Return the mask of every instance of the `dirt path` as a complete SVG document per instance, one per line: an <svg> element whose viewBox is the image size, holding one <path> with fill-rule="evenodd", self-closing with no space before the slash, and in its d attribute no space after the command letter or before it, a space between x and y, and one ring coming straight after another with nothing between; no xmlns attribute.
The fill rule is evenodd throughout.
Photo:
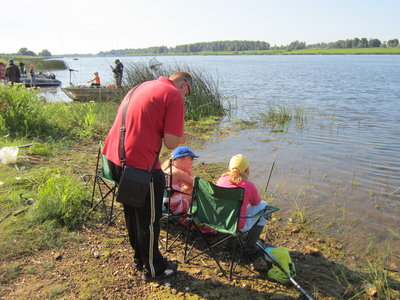
<svg viewBox="0 0 400 300"><path fill-rule="evenodd" d="M19 275L16 279L1 287L1 299L229 299L298 299L300 294L291 286L285 286L267 279L264 272L252 271L248 264L239 266L237 272L238 276L231 282L219 274L215 263L206 256L189 263L183 263L183 243L179 242L172 252L166 254L170 260L179 261L179 271L177 276L164 282L145 282L140 279L140 273L131 267L133 253L129 245L121 216L113 226L105 225L97 225L90 228L85 227L79 234L80 242L71 243L60 249L39 252L32 256L20 258L13 262L19 265ZM308 237L302 228L294 224L287 224L283 229L280 225L283 220L270 222L268 234L274 245L282 245L289 249L297 270L299 283L317 299L326 299L347 298L362 289L362 273L353 270L357 267L355 257L347 257L351 264L341 264L337 262L345 257L340 243L323 239ZM1 261L1 264L8 264L12 262ZM224 260L223 265L227 266L228 262ZM342 278L334 274L342 274Z"/></svg>

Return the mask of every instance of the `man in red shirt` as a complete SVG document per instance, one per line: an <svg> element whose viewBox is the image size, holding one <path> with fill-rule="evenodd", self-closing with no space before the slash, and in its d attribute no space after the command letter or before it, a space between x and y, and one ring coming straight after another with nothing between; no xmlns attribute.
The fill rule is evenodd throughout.
<svg viewBox="0 0 400 300"><path fill-rule="evenodd" d="M120 157L120 130L126 97L131 97L126 115L125 124L126 129L124 142L126 166L147 170L151 170L157 154L163 143L169 149L173 149L186 142L187 135L184 131L184 98L190 95L192 87L192 78L190 74L185 72L176 72L168 78L162 76L158 79L142 83L134 91L127 94L119 107L116 118L104 144L103 154L107 157L114 180L119 182L122 172ZM166 260L158 250L158 240L160 228L159 221L162 214L162 204L165 185L165 177L158 160L153 173L153 183L147 196L144 206L139 208L124 205L124 215L131 245L135 251L134 260L134 266L139 270L143 270L143 280L149 280L156 278L165 278L175 275L177 271L177 265Z"/></svg>

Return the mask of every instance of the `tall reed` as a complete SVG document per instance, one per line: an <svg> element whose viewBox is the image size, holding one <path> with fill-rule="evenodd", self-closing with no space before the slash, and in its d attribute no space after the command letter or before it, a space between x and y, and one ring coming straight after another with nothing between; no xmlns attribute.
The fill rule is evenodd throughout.
<svg viewBox="0 0 400 300"><path fill-rule="evenodd" d="M229 108L229 104L220 92L218 84L208 73L199 69L184 65L177 64L155 68L150 68L144 61L126 66L125 79L128 86L133 86L146 81L155 79L162 75L168 77L173 73L177 71L184 71L190 73L193 79L193 89L190 96L185 100L185 118L192 120L200 120L200 119L212 116L223 116Z"/></svg>

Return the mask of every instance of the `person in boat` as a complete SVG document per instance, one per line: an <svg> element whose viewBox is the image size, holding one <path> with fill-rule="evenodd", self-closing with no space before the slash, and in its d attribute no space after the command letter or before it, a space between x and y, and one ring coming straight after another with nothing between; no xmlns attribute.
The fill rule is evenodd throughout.
<svg viewBox="0 0 400 300"><path fill-rule="evenodd" d="M6 68L6 64L4 62L0 62L0 83L6 83L7 81L7 79L5 75Z"/></svg>
<svg viewBox="0 0 400 300"><path fill-rule="evenodd" d="M13 59L9 59L9 64L7 68L6 67L5 75L7 78L9 82L11 82L12 86L15 83L19 83L20 81L21 74L19 68L14 64L14 60Z"/></svg>
<svg viewBox="0 0 400 300"><path fill-rule="evenodd" d="M30 64L29 69L28 71L31 82L31 87L35 87L36 85L36 76L35 71L34 64Z"/></svg>
<svg viewBox="0 0 400 300"><path fill-rule="evenodd" d="M169 78L162 76L155 80L147 81L130 90L121 103L115 121L106 138L102 154L106 156L113 179L119 183L123 171L119 147L121 135L121 127L126 101L130 100L126 113L125 122L125 139L124 146L126 153L124 164L129 167L145 170L152 170L155 161L156 164L152 173L152 184L142 207L135 207L124 204L124 213L130 244L135 251L133 267L139 270L143 270L142 280L163 279L176 275L177 271L177 264L169 261L159 252L158 241L160 230L160 219L162 215L162 205L165 186L165 175L161 168L158 157L162 144L171 150L186 142L188 136L184 131L184 99L189 96L192 86L192 76L185 72L175 72Z"/></svg>
<svg viewBox="0 0 400 300"><path fill-rule="evenodd" d="M98 72L94 72L94 78L88 81L88 83L91 83L91 87L100 87L101 83L100 82L100 78Z"/></svg>
<svg viewBox="0 0 400 300"><path fill-rule="evenodd" d="M122 83L123 72L124 66L120 61L121 60L117 59L115 61L115 67L114 69L111 65L110 67L111 67L114 74L115 81L116 85L118 88L121 87Z"/></svg>

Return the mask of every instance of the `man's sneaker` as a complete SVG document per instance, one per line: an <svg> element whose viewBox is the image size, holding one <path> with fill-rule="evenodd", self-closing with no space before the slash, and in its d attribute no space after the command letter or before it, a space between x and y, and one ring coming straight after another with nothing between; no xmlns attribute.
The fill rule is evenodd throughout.
<svg viewBox="0 0 400 300"><path fill-rule="evenodd" d="M139 271L143 271L144 266L143 265L143 261L141 259L135 258L134 259L134 260L132 264L133 268Z"/></svg>
<svg viewBox="0 0 400 300"><path fill-rule="evenodd" d="M169 278L176 275L177 273L177 269L178 265L177 264L172 262L168 262L166 269L161 273L155 276L156 277L151 277L151 273L150 273L145 270L142 275L142 279L146 281L161 280Z"/></svg>

